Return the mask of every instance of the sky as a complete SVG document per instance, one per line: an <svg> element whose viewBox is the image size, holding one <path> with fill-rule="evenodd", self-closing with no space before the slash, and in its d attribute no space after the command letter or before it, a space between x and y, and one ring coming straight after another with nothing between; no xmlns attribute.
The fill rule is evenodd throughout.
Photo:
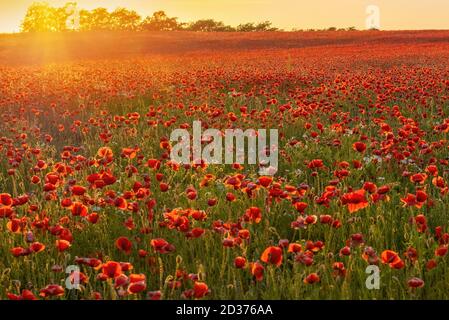
<svg viewBox="0 0 449 320"><path fill-rule="evenodd" d="M80 8L92 9L100 6L112 10L118 7L126 7L135 10L143 16L151 15L154 11L163 10L170 16L178 17L180 21L191 21L206 18L212 18L234 26L246 22L258 22L268 20L272 22L274 26L288 30L295 29L321 29L331 27L343 28L353 26L359 29L366 29L366 20L372 14L365 11L369 5L376 5L379 9L379 24L381 30L430 29L449 29L449 0L79 0L75 0ZM0 0L0 33L18 32L27 7L36 0ZM46 0L50 4L56 6L63 6L69 0Z"/></svg>

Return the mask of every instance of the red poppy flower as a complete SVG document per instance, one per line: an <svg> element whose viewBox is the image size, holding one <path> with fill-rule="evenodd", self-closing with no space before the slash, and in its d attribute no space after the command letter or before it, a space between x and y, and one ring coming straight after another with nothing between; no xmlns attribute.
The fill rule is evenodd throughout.
<svg viewBox="0 0 449 320"><path fill-rule="evenodd" d="M328 215L320 215L319 220L320 218L320 223L325 224L330 224L334 221L333 220L332 216Z"/></svg>
<svg viewBox="0 0 449 320"><path fill-rule="evenodd" d="M433 176L437 176L438 174L438 167L434 165L430 165L426 168L426 172L427 172Z"/></svg>
<svg viewBox="0 0 449 320"><path fill-rule="evenodd" d="M250 207L252 208L247 209L245 215L247 221L253 222L257 224L262 220L262 216L261 211L259 208L255 207Z"/></svg>
<svg viewBox="0 0 449 320"><path fill-rule="evenodd" d="M393 263L398 261L399 260L400 260L399 254L391 250L384 250L381 255L382 263L387 264Z"/></svg>
<svg viewBox="0 0 449 320"><path fill-rule="evenodd" d="M291 253L298 253L302 251L302 246L300 244L296 243L290 243L288 247L288 252Z"/></svg>
<svg viewBox="0 0 449 320"><path fill-rule="evenodd" d="M351 248L347 246L346 246L341 249L339 254L341 255L339 256L350 256L351 254Z"/></svg>
<svg viewBox="0 0 449 320"><path fill-rule="evenodd" d="M397 269L402 269L405 265L401 258L400 258L399 254L391 250L386 250L382 252L381 257L382 263L387 264L392 268Z"/></svg>
<svg viewBox="0 0 449 320"><path fill-rule="evenodd" d="M246 259L243 257L236 257L234 261L234 264L236 268L241 269L245 268L246 264Z"/></svg>
<svg viewBox="0 0 449 320"><path fill-rule="evenodd" d="M448 251L448 247L447 245L443 245L439 247L435 250L435 256L437 256L442 257L446 255Z"/></svg>
<svg viewBox="0 0 449 320"><path fill-rule="evenodd" d="M279 247L270 246L262 253L261 260L263 262L275 265L279 267L282 263L283 256L282 249Z"/></svg>
<svg viewBox="0 0 449 320"><path fill-rule="evenodd" d="M25 289L23 289L21 294L22 300L37 300L37 299L33 293L32 291Z"/></svg>
<svg viewBox="0 0 449 320"><path fill-rule="evenodd" d="M306 249L312 252L318 252L324 248L324 243L321 241L315 241L308 240L305 245Z"/></svg>
<svg viewBox="0 0 449 320"><path fill-rule="evenodd" d="M251 235L249 230L247 229L242 229L238 231L238 236L242 239L247 240L249 239Z"/></svg>
<svg viewBox="0 0 449 320"><path fill-rule="evenodd" d="M97 155L98 157L102 158L103 162L103 164L107 164L113 161L113 151L108 147L102 147L98 150Z"/></svg>
<svg viewBox="0 0 449 320"><path fill-rule="evenodd" d="M434 260L433 259L429 260L426 264L426 268L427 270L431 270L437 267L437 262Z"/></svg>
<svg viewBox="0 0 449 320"><path fill-rule="evenodd" d="M316 223L318 219L319 218L315 215L310 215L305 218L305 222L307 225L311 225L316 224Z"/></svg>
<svg viewBox="0 0 449 320"><path fill-rule="evenodd" d="M99 219L99 215L96 213L92 213L88 215L87 218L88 221L93 224L97 223Z"/></svg>
<svg viewBox="0 0 449 320"><path fill-rule="evenodd" d="M125 286L127 286L129 283L129 277L122 273L118 276L114 278L114 287L115 289L122 288Z"/></svg>
<svg viewBox="0 0 449 320"><path fill-rule="evenodd" d="M28 248L19 247L15 247L10 250L10 251L14 257L15 257L25 256L31 254L32 251Z"/></svg>
<svg viewBox="0 0 449 320"><path fill-rule="evenodd" d="M30 248L32 252L37 253L42 251L45 250L45 245L41 244L43 243L37 242L35 242L31 244Z"/></svg>
<svg viewBox="0 0 449 320"><path fill-rule="evenodd" d="M186 191L186 195L189 200L195 200L197 198L198 194L196 190L190 188Z"/></svg>
<svg viewBox="0 0 449 320"><path fill-rule="evenodd" d="M418 253L416 249L412 247L409 247L405 253L404 252L405 257L409 259L412 263L415 263L417 261L418 257Z"/></svg>
<svg viewBox="0 0 449 320"><path fill-rule="evenodd" d="M56 240L56 247L59 252L62 252L68 249L71 245L69 241L65 240Z"/></svg>
<svg viewBox="0 0 449 320"><path fill-rule="evenodd" d="M61 200L61 203L60 203L63 208L68 208L72 206L73 204L72 200L69 198L65 198Z"/></svg>
<svg viewBox="0 0 449 320"><path fill-rule="evenodd" d="M160 300L162 296L162 295L161 291L149 291L147 294L147 299L150 300Z"/></svg>
<svg viewBox="0 0 449 320"><path fill-rule="evenodd" d="M23 289L20 295L13 294L11 293L7 293L8 299L13 300L37 300L37 299L31 290Z"/></svg>
<svg viewBox="0 0 449 320"><path fill-rule="evenodd" d="M229 191L226 195L226 197L227 201L232 202L236 200L236 196L232 193L229 193Z"/></svg>
<svg viewBox="0 0 449 320"><path fill-rule="evenodd" d="M194 238L198 238L200 237L204 234L205 230L201 228L194 228L190 231L190 235Z"/></svg>
<svg viewBox="0 0 449 320"><path fill-rule="evenodd" d="M420 203L424 203L428 198L427 194L423 191L422 190L418 190L416 193L416 200Z"/></svg>
<svg viewBox="0 0 449 320"><path fill-rule="evenodd" d="M10 218L13 214L14 212L12 208L8 206L2 206L4 207L0 207L0 218Z"/></svg>
<svg viewBox="0 0 449 320"><path fill-rule="evenodd" d="M216 198L210 198L212 199L208 199L208 206L212 207L216 205L218 201Z"/></svg>
<svg viewBox="0 0 449 320"><path fill-rule="evenodd" d="M37 176L35 175L31 177L31 181L33 184L37 184L40 183L41 179Z"/></svg>
<svg viewBox="0 0 449 320"><path fill-rule="evenodd" d="M411 176L410 177L410 181L416 184L424 184L428 176L426 174L422 173L417 173L419 174L415 174Z"/></svg>
<svg viewBox="0 0 449 320"><path fill-rule="evenodd" d="M145 290L146 290L146 276L143 274L131 274L129 278L129 280L128 293L133 294L139 293Z"/></svg>
<svg viewBox="0 0 449 320"><path fill-rule="evenodd" d="M365 196L365 190L361 189L354 192L351 192L343 195L341 199L343 205L347 205L349 212L352 213L356 212L369 206L369 204Z"/></svg>
<svg viewBox="0 0 449 320"><path fill-rule="evenodd" d="M206 283L196 281L194 284L194 289L193 287L194 292L194 296L196 299L200 299L207 295L209 291L209 289Z"/></svg>
<svg viewBox="0 0 449 320"><path fill-rule="evenodd" d="M136 294L141 292L145 290L146 290L146 282L144 281L140 281L138 282L134 282L129 284L128 289L127 288L128 293L132 294Z"/></svg>
<svg viewBox="0 0 449 320"><path fill-rule="evenodd" d="M73 186L71 190L73 195L80 196L84 195L86 191L86 188L82 186L76 185L74 186Z"/></svg>
<svg viewBox="0 0 449 320"><path fill-rule="evenodd" d="M374 194L377 190L377 188L376 184L375 184L371 182L365 182L363 186L363 189L372 194L373 192Z"/></svg>
<svg viewBox="0 0 449 320"><path fill-rule="evenodd" d="M278 243L279 247L284 249L287 248L288 248L289 244L289 240L287 239L280 239Z"/></svg>
<svg viewBox="0 0 449 320"><path fill-rule="evenodd" d="M123 197L117 197L114 201L114 206L122 210L126 210L128 208L128 204L127 200Z"/></svg>
<svg viewBox="0 0 449 320"><path fill-rule="evenodd" d="M13 200L10 194L6 193L1 193L0 196L0 204L4 206L11 206L13 204Z"/></svg>
<svg viewBox="0 0 449 320"><path fill-rule="evenodd" d="M48 297L60 296L64 295L65 291L64 288L59 285L51 284L53 285L49 285L44 288L40 290L40 296L45 298Z"/></svg>
<svg viewBox="0 0 449 320"><path fill-rule="evenodd" d="M160 168L161 162L159 160L155 159L149 159L147 162L147 166L152 169L156 169L156 170Z"/></svg>
<svg viewBox="0 0 449 320"><path fill-rule="evenodd" d="M121 237L117 239L115 244L118 249L125 252L126 254L130 254L130 253L132 249L132 244L130 240L128 238L124 237Z"/></svg>
<svg viewBox="0 0 449 320"><path fill-rule="evenodd" d="M404 198L402 198L400 199L404 206L416 206L417 208L421 208L422 206L422 204L418 202L415 195L410 193Z"/></svg>
<svg viewBox="0 0 449 320"><path fill-rule="evenodd" d="M132 270L134 268L132 264L128 262L120 262L120 267L121 265L122 272L126 272Z"/></svg>
<svg viewBox="0 0 449 320"><path fill-rule="evenodd" d="M250 270L251 274L255 277L256 281L261 281L263 280L264 272L264 267L259 262L255 262L250 264Z"/></svg>
<svg viewBox="0 0 449 320"><path fill-rule="evenodd" d="M122 157L130 159L134 159L137 155L138 152L140 151L139 148L123 148L122 151L121 155Z"/></svg>
<svg viewBox="0 0 449 320"><path fill-rule="evenodd" d="M410 288L420 288L424 287L424 283L425 284L423 280L419 278L415 277L413 278L411 278L407 283Z"/></svg>
<svg viewBox="0 0 449 320"><path fill-rule="evenodd" d="M258 178L258 182L262 187L266 188L272 183L273 179L273 177L263 176Z"/></svg>
<svg viewBox="0 0 449 320"><path fill-rule="evenodd" d="M416 225L417 229L419 233L424 233L427 229L428 228L427 224L427 220L425 216L423 215L417 215L413 220Z"/></svg>
<svg viewBox="0 0 449 320"><path fill-rule="evenodd" d="M300 213L304 213L305 210L308 206L308 204L304 202L298 202L294 203L294 206L296 210Z"/></svg>
<svg viewBox="0 0 449 320"><path fill-rule="evenodd" d="M438 177L433 178L432 180L432 184L438 188L442 188L440 189L446 188L447 185L446 182L443 177L438 176Z"/></svg>
<svg viewBox="0 0 449 320"><path fill-rule="evenodd" d="M169 187L170 186L166 183L162 182L160 184L160 191L163 192L164 192L168 191Z"/></svg>
<svg viewBox="0 0 449 320"><path fill-rule="evenodd" d="M114 261L110 261L108 262L103 264L102 267L102 272L106 277L111 278L115 278L121 275L122 273L122 268L120 263Z"/></svg>
<svg viewBox="0 0 449 320"><path fill-rule="evenodd" d="M304 283L308 284L312 284L316 283L320 281L320 278L318 274L316 273L312 273L310 274L304 279Z"/></svg>
<svg viewBox="0 0 449 320"><path fill-rule="evenodd" d="M308 168L315 170L318 169L322 168L324 166L323 161L324 160L319 159L315 159L311 161L308 164Z"/></svg>
<svg viewBox="0 0 449 320"><path fill-rule="evenodd" d="M83 204L79 202L76 202L72 204L71 211L73 216L79 216L83 217L87 216L88 212L88 208Z"/></svg>
<svg viewBox="0 0 449 320"><path fill-rule="evenodd" d="M166 240L161 238L156 238L158 239L152 239L150 242L150 244L156 252L163 254L173 252L175 249L175 247L167 242Z"/></svg>
<svg viewBox="0 0 449 320"><path fill-rule="evenodd" d="M332 267L334 271L333 274L334 277L344 277L346 274L346 270L344 264L341 262L335 262Z"/></svg>
<svg viewBox="0 0 449 320"><path fill-rule="evenodd" d="M21 233L26 224L26 220L16 219L14 218L7 222L7 229L12 232L15 233Z"/></svg>
<svg viewBox="0 0 449 320"><path fill-rule="evenodd" d="M358 152L362 153L366 151L366 144L362 142L357 142L353 144L353 149Z"/></svg>

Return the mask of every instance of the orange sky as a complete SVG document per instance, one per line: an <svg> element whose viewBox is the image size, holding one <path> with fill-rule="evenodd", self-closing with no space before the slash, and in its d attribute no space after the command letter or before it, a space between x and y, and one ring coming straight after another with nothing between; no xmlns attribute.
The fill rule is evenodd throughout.
<svg viewBox="0 0 449 320"><path fill-rule="evenodd" d="M365 29L365 22L367 15L365 11L367 6L373 4L379 6L381 29L387 30L406 29L449 29L449 0L77 0L79 7L90 9L101 6L112 10L119 6L131 8L137 11L142 15L150 15L157 10L165 10L169 15L179 17L181 21L190 21L202 18L212 18L223 21L228 24L237 25L241 22L271 20L275 26L286 29L297 28L306 29L310 28L345 27L354 26L360 29ZM30 0L0 0L0 32L17 32L27 7L34 1ZM61 0L46 0L52 5L62 5L69 1Z"/></svg>

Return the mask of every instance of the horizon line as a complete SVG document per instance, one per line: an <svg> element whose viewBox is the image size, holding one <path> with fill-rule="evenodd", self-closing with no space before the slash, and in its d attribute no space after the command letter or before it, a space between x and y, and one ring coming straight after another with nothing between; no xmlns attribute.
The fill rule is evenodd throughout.
<svg viewBox="0 0 449 320"><path fill-rule="evenodd" d="M340 32L349 32L347 33L356 32L418 32L445 31L449 31L449 28L445 29L374 29L359 29L347 30L351 27L342 28L330 27L325 29L316 29L312 28L308 29L300 29L294 30L294 28L289 30L281 29L273 31L251 31L247 32L243 31L202 31L180 30L80 30L52 31L22 32L24 31L12 32L4 32L0 31L0 35L22 35L26 34L30 35L37 34L49 34L88 33L104 32L113 33L184 33L223 33L227 34L234 33L283 33L318 32L327 32L331 33ZM329 30L329 28L336 28L336 30Z"/></svg>

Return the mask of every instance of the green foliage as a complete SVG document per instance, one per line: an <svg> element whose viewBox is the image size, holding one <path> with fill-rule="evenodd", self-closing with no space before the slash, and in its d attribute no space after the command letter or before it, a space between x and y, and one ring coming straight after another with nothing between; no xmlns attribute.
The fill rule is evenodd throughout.
<svg viewBox="0 0 449 320"><path fill-rule="evenodd" d="M43 3L33 3L28 9L24 19L21 26L22 31L29 32L44 32L65 31L68 29L67 24L68 19L71 14L69 8L77 4L74 3L66 3L63 7L57 8L49 6L47 3L41 2Z"/></svg>
<svg viewBox="0 0 449 320"><path fill-rule="evenodd" d="M154 31L170 31L179 30L181 27L180 23L177 22L178 18L174 17L168 17L164 11L157 11L150 17L148 17L143 21L141 26L143 30Z"/></svg>
<svg viewBox="0 0 449 320"><path fill-rule="evenodd" d="M141 21L141 17L135 11L131 11L124 8L118 8L110 14L110 24L112 30L119 30L132 31L136 30L140 28Z"/></svg>

